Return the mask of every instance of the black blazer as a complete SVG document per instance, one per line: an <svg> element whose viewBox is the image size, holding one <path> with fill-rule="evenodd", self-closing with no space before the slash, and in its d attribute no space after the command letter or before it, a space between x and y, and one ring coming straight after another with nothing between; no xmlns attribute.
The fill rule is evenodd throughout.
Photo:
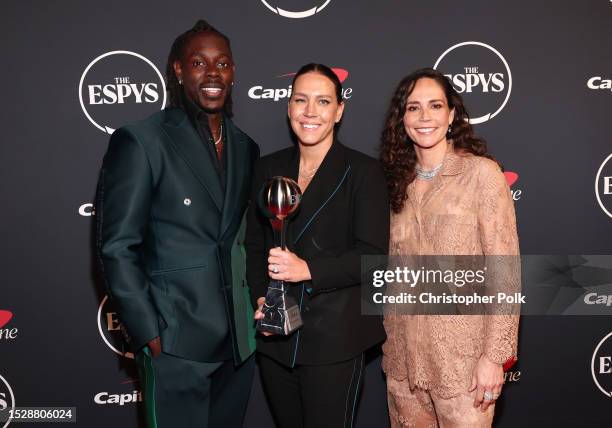
<svg viewBox="0 0 612 428"><path fill-rule="evenodd" d="M299 302L304 326L289 336L258 337L257 350L288 366L299 364L324 364L342 361L354 357L385 338L381 317L361 315L361 255L387 254L389 235L389 205L386 185L381 166L376 160L335 141L323 161L304 194L298 212L289 221L287 247L308 263L312 280L293 284L288 291ZM269 280L267 265L268 250L273 246L273 235L269 221L258 209L257 198L261 188L268 179L274 176L285 176L297 181L299 165L299 148L291 147L261 158L255 165L250 207L247 216L247 233L245 243L247 254L247 276L253 301L265 295Z"/></svg>
<svg viewBox="0 0 612 428"><path fill-rule="evenodd" d="M226 117L227 182L225 193L210 156L200 137L182 109L170 108L157 113L142 121L120 128L112 134L101 172L96 205L98 251L107 286L128 334L128 342L133 350L138 350L156 336L161 336L163 351L188 359L199 361L220 361L233 357L239 362L248 356L249 329L252 323L252 315L247 321L246 300L240 305L241 294L245 296L243 241L237 238L248 202L252 166L259 153L258 146Z"/></svg>

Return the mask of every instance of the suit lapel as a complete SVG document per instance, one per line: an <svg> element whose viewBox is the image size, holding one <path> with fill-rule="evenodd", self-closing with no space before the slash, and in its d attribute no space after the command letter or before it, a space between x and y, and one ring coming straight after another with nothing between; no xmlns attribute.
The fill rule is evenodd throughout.
<svg viewBox="0 0 612 428"><path fill-rule="evenodd" d="M345 181L350 171L350 165L347 163L345 155L345 147L341 145L338 141L335 141L326 155L318 170L306 190L303 196L300 209L297 215L292 222L294 244L298 242L306 231L315 220L317 215L323 208L333 197L337 191Z"/></svg>
<svg viewBox="0 0 612 428"><path fill-rule="evenodd" d="M225 150L227 170L226 173L226 195L223 206L220 234L218 236L223 236L233 219L240 202L240 196L244 182L245 167L248 163L246 158L249 154L244 142L239 135L230 119L224 117L224 122L226 125L226 135Z"/></svg>
<svg viewBox="0 0 612 428"><path fill-rule="evenodd" d="M223 204L224 196L215 167L211 163L210 157L201 139L196 130L189 121L186 115L182 110L177 108L166 111L167 117L163 127L169 138L171 144L176 151L188 166L191 171L210 195L216 207L221 212L223 208Z"/></svg>

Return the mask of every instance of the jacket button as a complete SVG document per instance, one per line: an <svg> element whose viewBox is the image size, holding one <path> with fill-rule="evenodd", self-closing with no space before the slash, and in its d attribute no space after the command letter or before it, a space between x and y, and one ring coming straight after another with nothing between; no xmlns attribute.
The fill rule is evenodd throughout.
<svg viewBox="0 0 612 428"><path fill-rule="evenodd" d="M183 202L185 206L190 206L192 201L191 200L190 198L185 198Z"/></svg>

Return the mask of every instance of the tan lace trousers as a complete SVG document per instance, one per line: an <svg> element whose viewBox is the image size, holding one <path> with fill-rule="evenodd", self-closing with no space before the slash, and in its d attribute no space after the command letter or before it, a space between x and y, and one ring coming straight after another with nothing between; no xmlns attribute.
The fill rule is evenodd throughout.
<svg viewBox="0 0 612 428"><path fill-rule="evenodd" d="M417 388L411 391L407 380L399 381L387 376L388 402L391 428L491 428L494 412L494 405L489 406L485 412L473 407L474 393L467 393L447 399L438 397L426 390Z"/></svg>

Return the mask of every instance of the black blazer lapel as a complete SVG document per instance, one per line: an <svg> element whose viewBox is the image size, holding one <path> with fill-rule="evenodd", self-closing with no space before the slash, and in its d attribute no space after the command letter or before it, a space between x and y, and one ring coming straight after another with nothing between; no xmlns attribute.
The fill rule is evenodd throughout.
<svg viewBox="0 0 612 428"><path fill-rule="evenodd" d="M226 127L226 140L225 145L227 165L226 178L226 196L223 206L220 232L219 237L223 235L230 225L232 221L238 214L242 215L242 213L237 213L238 205L242 202L239 196L243 192L245 169L248 164L249 148L239 133L238 133L230 119L226 118L224 120Z"/></svg>
<svg viewBox="0 0 612 428"><path fill-rule="evenodd" d="M177 108L166 111L167 118L163 127L169 138L170 142L178 154L185 162L201 184L207 190L219 211L222 212L224 196L218 176L214 166L211 162L210 157L206 150L201 139L196 130L190 123L186 114L181 110Z"/></svg>
<svg viewBox="0 0 612 428"><path fill-rule="evenodd" d="M345 155L345 147L336 140L332 145L311 182L304 193L299 211L291 223L291 226L294 244L297 244L309 227L315 220L317 215L330 200L345 181L349 174L351 166L347 163Z"/></svg>

